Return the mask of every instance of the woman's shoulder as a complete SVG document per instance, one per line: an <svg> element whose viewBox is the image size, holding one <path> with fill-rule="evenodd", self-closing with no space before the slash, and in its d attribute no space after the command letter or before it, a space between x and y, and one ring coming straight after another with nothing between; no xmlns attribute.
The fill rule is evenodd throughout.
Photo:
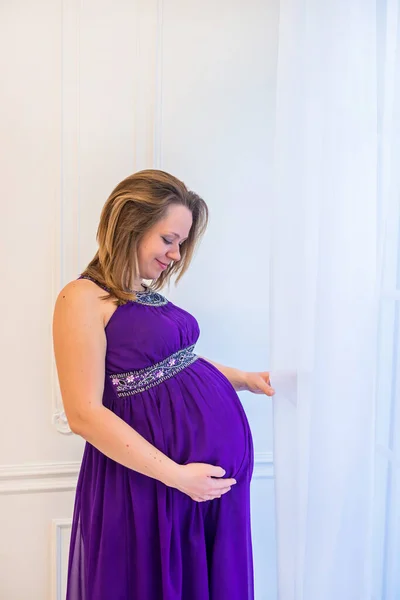
<svg viewBox="0 0 400 600"><path fill-rule="evenodd" d="M66 309L75 313L91 311L102 317L103 322L106 315L104 305L109 303L102 302L101 299L107 292L100 288L97 284L90 280L81 278L73 280L66 284L59 293L56 301L55 310L61 305Z"/></svg>
<svg viewBox="0 0 400 600"><path fill-rule="evenodd" d="M101 296L103 296L108 293L98 285L92 280L84 278L79 278L71 281L65 285L62 289L59 294L69 295L70 297L79 298L85 299L89 301L93 299L97 299Z"/></svg>

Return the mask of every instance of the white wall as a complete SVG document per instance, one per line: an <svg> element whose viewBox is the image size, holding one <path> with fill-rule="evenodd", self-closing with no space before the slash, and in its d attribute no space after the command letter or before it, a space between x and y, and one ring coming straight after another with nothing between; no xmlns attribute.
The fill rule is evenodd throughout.
<svg viewBox="0 0 400 600"><path fill-rule="evenodd" d="M0 435L0 597L9 600L45 600L62 598L74 487L83 445L79 437L62 435L64 424L57 416L61 407L52 354L51 323L53 306L58 290L68 281L77 277L96 250L95 234L102 205L115 184L134 170L153 166L173 172L207 200L211 213L210 227L190 272L169 297L197 315L202 331L198 351L218 361L248 369L268 369L268 203L271 174L278 0L205 0L201 3L179 0L94 1L16 0L0 5L0 50L3 58L0 120L3 144L1 244L4 315L2 326L3 396ZM271 402L265 397L241 394L255 441L256 469L252 487L257 600L276 599L275 570Z"/></svg>

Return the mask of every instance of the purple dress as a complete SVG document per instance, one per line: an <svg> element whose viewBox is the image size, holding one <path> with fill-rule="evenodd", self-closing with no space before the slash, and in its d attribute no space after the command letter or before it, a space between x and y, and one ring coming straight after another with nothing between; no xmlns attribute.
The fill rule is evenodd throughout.
<svg viewBox="0 0 400 600"><path fill-rule="evenodd" d="M126 422L157 448L179 464L202 462L224 467L227 477L237 478L237 484L219 499L197 502L178 490L123 466L107 457L90 444L86 442L76 493L70 547L67 588L67 600L254 600L250 507L250 484L254 463L253 442L247 418L239 398L230 382L219 370L193 352L199 333L199 326L194 317L155 292L138 293L137 300L118 307L105 327L107 342L103 404Z"/></svg>

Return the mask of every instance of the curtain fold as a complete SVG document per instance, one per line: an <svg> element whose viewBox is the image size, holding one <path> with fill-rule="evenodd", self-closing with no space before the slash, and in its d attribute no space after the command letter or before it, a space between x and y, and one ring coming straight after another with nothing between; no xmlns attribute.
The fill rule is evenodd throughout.
<svg viewBox="0 0 400 600"><path fill-rule="evenodd" d="M378 70L378 199L379 244L378 279L381 292L378 352L376 408L375 486L373 520L374 527L372 572L373 576L373 599L396 600L400 597L400 572L398 559L400 552L400 521L399 517L400 495L400 391L399 383L400 355L400 167L400 1L388 0L378 4L378 46L377 50Z"/></svg>
<svg viewBox="0 0 400 600"><path fill-rule="evenodd" d="M271 248L270 349L272 382L277 392L274 399L274 440L279 600L366 600L371 597L370 567L371 521L374 462L374 400L378 309L377 158L378 154L377 71L376 55L377 5L370 0L334 1L281 0L280 11L274 165L274 194L271 206Z"/></svg>

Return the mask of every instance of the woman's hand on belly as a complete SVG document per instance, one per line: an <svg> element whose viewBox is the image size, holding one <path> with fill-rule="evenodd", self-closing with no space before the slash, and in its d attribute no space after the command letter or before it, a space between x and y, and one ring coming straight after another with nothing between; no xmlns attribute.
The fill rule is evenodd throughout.
<svg viewBox="0 0 400 600"><path fill-rule="evenodd" d="M185 465L180 465L177 476L170 486L175 488L189 496L195 501L200 502L219 498L224 494L230 491L232 486L236 484L236 480L232 478L223 479L226 471L220 467L204 463L190 463Z"/></svg>

